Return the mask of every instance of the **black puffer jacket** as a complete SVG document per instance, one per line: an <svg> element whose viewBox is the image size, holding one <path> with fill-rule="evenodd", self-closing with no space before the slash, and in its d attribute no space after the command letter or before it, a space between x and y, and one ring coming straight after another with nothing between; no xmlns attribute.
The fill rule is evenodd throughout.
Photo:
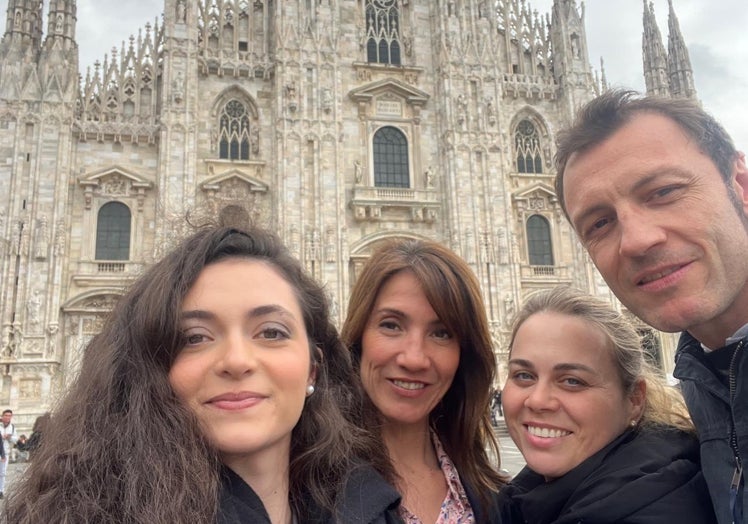
<svg viewBox="0 0 748 524"><path fill-rule="evenodd" d="M681 524L711 524L716 522L710 498L699 464L699 447L696 438L673 428L628 430L607 446L562 477L549 482L526 466L502 493L505 498L504 522L535 524L600 524L611 523L644 524L676 523Z"/></svg>
<svg viewBox="0 0 748 524"><path fill-rule="evenodd" d="M338 501L338 513L336 517L322 514L298 516L297 520L299 524L400 524L402 521L398 515L400 496L372 467L360 467L352 472ZM260 499L251 488L236 473L225 467L223 477L223 483L219 505L218 524L270 524L270 520Z"/></svg>

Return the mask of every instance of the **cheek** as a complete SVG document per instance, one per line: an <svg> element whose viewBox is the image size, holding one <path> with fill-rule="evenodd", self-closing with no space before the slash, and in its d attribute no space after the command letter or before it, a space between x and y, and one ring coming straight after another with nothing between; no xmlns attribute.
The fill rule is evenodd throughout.
<svg viewBox="0 0 748 524"><path fill-rule="evenodd" d="M518 389L509 383L506 383L501 393L501 398L502 406L505 412L505 416L508 417L518 411L522 404L521 394Z"/></svg>
<svg viewBox="0 0 748 524"><path fill-rule="evenodd" d="M454 346L456 347L448 348L443 354L440 360L439 367L445 377L449 377L451 382L455 375L459 366L460 360L460 351L459 346Z"/></svg>
<svg viewBox="0 0 748 524"><path fill-rule="evenodd" d="M177 359L170 370L168 375L168 379L171 386L177 397L183 402L188 404L191 396L200 381L200 377L195 368L187 363Z"/></svg>

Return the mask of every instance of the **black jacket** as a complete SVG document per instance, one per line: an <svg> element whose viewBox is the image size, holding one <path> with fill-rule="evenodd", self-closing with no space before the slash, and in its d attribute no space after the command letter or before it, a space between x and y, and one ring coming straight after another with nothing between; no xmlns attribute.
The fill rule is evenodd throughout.
<svg viewBox="0 0 748 524"><path fill-rule="evenodd" d="M347 481L338 502L337 518L320 512L314 515L297 516L298 524L398 524L402 522L398 514L400 496L372 467L361 467L353 471ZM222 489L219 504L218 524L270 524L270 520L260 499L251 488L236 473L225 467L222 479Z"/></svg>
<svg viewBox="0 0 748 524"><path fill-rule="evenodd" d="M658 430L628 430L607 446L562 477L548 482L528 467L524 468L503 492L509 507L505 507L504 522L535 524L602 524L606 523L655 524L670 522L682 524L709 524L717 522L699 463L699 448L696 438L673 428L663 428Z"/></svg>
<svg viewBox="0 0 748 524"><path fill-rule="evenodd" d="M501 510L501 501L499 492L489 492L489 507L485 507L480 504L477 491L470 485L461 478L461 481L465 490L467 497L472 509L477 524L499 524L502 522L500 514ZM507 524L511 524L509 521Z"/></svg>

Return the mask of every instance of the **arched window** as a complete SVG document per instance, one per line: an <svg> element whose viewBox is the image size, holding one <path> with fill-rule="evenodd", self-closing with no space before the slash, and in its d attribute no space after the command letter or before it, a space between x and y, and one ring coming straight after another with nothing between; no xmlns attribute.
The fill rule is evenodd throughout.
<svg viewBox="0 0 748 524"><path fill-rule="evenodd" d="M127 206L119 202L110 202L103 205L98 211L95 260L129 260L130 256L131 212Z"/></svg>
<svg viewBox="0 0 748 524"><path fill-rule="evenodd" d="M517 157L517 172L522 173L542 173L542 160L539 135L534 125L528 120L522 120L518 125L515 132L515 145Z"/></svg>
<svg viewBox="0 0 748 524"><path fill-rule="evenodd" d="M550 227L546 218L538 215L532 215L527 221L527 236L529 260L530 265L554 266L550 231Z"/></svg>
<svg viewBox="0 0 748 524"><path fill-rule="evenodd" d="M238 100L232 98L224 107L220 114L219 123L220 127L219 140L219 158L223 159L240 160L248 160L250 151L250 120L249 113L246 106Z"/></svg>
<svg viewBox="0 0 748 524"><path fill-rule="evenodd" d="M367 62L397 65L401 65L399 10L396 0L366 0Z"/></svg>
<svg viewBox="0 0 748 524"><path fill-rule="evenodd" d="M375 134L373 140L373 151L375 187L397 187L406 188L410 187L408 160L408 146L406 137L400 130L394 127L389 126L379 129Z"/></svg>

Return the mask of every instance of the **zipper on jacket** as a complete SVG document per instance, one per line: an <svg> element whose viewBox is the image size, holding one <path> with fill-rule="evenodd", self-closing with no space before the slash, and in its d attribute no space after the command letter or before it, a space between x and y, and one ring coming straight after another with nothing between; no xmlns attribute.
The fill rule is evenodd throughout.
<svg viewBox="0 0 748 524"><path fill-rule="evenodd" d="M730 486L730 506L733 519L733 522L740 522L742 510L739 503L740 492L743 476L743 471L741 458L738 445L734 417L732 410L732 406L735 401L736 387L736 366L739 353L742 349L745 339L741 339L737 346L730 362L728 378L729 384L729 392L731 415L731 426L730 443L735 459L735 467Z"/></svg>

